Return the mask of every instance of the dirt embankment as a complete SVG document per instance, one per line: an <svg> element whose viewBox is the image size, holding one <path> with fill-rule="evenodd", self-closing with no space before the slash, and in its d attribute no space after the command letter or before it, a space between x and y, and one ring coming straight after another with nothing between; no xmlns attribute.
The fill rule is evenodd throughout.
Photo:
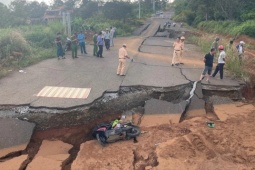
<svg viewBox="0 0 255 170"><path fill-rule="evenodd" d="M250 112L251 105L239 105L235 104L235 107L242 112L231 112L231 109L224 105L223 114L228 114L226 121L220 121L214 120L215 124L215 128L209 128L205 122L213 118L209 115L203 117L199 117L187 120L179 124L164 124L154 127L142 127L143 132L138 139L139 143L133 143L133 141L124 141L111 144L104 148L99 145L96 141L90 141L82 144L81 149L72 165L72 169L76 170L97 169L107 169L115 170L119 169L128 170L132 169L137 170L151 169L156 170L183 170L187 169L194 170L209 170L222 169L227 170L240 169L255 170L255 146L254 142L255 138L254 124L255 118L255 111Z"/></svg>

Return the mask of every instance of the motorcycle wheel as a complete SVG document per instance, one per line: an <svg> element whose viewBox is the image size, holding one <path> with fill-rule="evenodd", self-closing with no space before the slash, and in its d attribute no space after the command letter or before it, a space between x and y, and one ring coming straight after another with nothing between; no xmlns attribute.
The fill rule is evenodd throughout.
<svg viewBox="0 0 255 170"><path fill-rule="evenodd" d="M127 131L127 136L131 138L138 136L141 132L140 128L136 126L132 126L132 128L128 133Z"/></svg>
<svg viewBox="0 0 255 170"><path fill-rule="evenodd" d="M97 132L96 137L99 143L103 146L105 146L106 140L105 138L101 136L100 136Z"/></svg>

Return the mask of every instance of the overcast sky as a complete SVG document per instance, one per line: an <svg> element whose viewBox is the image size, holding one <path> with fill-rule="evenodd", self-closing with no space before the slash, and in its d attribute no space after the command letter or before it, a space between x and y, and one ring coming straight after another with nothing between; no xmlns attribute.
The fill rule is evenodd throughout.
<svg viewBox="0 0 255 170"><path fill-rule="evenodd" d="M6 5L9 5L11 1L14 1L12 0L0 0L0 2ZM44 1L46 4L50 5L53 0L38 0L36 1L40 2ZM173 2L175 0L169 0L169 2ZM27 0L30 1L34 1L32 0Z"/></svg>
<svg viewBox="0 0 255 170"><path fill-rule="evenodd" d="M6 5L10 4L11 1L14 1L12 0L0 0L0 2ZM51 0L35 0L39 2L45 1L44 2L49 5L51 2ZM32 0L27 0L30 1L34 1Z"/></svg>

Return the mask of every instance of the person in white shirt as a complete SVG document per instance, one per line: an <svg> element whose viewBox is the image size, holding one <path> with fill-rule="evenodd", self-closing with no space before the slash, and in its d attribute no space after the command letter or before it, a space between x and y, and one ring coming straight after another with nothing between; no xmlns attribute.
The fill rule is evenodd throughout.
<svg viewBox="0 0 255 170"><path fill-rule="evenodd" d="M244 48L245 42L244 41L240 41L240 42L236 47L238 51L238 53L240 64L242 62L244 54Z"/></svg>
<svg viewBox="0 0 255 170"><path fill-rule="evenodd" d="M220 72L220 79L223 79L223 71L225 63L226 54L224 50L224 46L222 45L221 44L218 48L220 53L218 59L218 65L217 65L215 70L212 76L213 77L215 77L219 70Z"/></svg>
<svg viewBox="0 0 255 170"><path fill-rule="evenodd" d="M114 46L114 42L113 41L115 32L115 28L110 27L110 45L111 47Z"/></svg>

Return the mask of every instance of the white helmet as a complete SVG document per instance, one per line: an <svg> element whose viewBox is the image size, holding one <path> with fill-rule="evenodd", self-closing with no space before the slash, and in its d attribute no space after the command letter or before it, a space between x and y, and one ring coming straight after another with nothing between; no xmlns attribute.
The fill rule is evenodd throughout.
<svg viewBox="0 0 255 170"><path fill-rule="evenodd" d="M240 44L245 44L245 42L244 41L240 41Z"/></svg>

